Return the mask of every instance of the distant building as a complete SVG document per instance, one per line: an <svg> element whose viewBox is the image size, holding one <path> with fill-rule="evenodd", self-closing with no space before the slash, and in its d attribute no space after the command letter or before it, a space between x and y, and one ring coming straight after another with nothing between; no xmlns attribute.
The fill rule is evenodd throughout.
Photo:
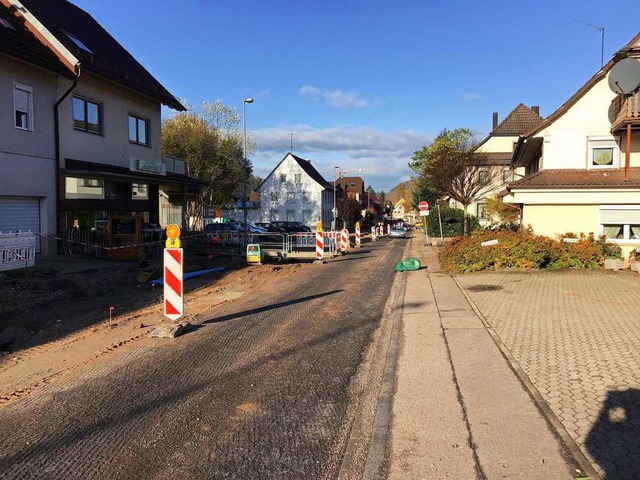
<svg viewBox="0 0 640 480"><path fill-rule="evenodd" d="M332 184L326 181L318 171L312 165L310 160L305 160L289 152L256 189L260 194L260 208L250 211L250 220L258 222L283 221L300 221L313 229L320 220L326 230L330 227L332 219L332 211L334 203L334 188Z"/></svg>

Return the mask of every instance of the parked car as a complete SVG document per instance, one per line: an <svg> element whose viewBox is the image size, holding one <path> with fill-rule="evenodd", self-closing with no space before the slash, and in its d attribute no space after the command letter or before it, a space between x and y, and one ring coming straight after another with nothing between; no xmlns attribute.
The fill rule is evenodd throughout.
<svg viewBox="0 0 640 480"><path fill-rule="evenodd" d="M216 245L225 244L241 244L243 241L243 230L238 224L231 222L233 223L211 223L204 226L204 234L208 239L210 244Z"/></svg>
<svg viewBox="0 0 640 480"><path fill-rule="evenodd" d="M284 233L285 231L282 227L278 227L272 223L268 222L257 222L256 225L266 229L268 232L279 233Z"/></svg>
<svg viewBox="0 0 640 480"><path fill-rule="evenodd" d="M311 232L311 228L301 222L293 221L275 221L271 223L277 227L281 228L287 233L292 233Z"/></svg>

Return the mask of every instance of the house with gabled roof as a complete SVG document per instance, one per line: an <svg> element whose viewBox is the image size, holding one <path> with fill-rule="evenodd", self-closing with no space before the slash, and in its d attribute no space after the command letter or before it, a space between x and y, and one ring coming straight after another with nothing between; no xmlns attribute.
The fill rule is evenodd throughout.
<svg viewBox="0 0 640 480"><path fill-rule="evenodd" d="M250 211L252 221L260 222L283 221L299 221L314 229L317 222L321 221L325 230L330 227L332 220L332 212L334 204L334 187L317 170L310 161L297 156L289 152L269 174L257 188L261 196L260 209Z"/></svg>
<svg viewBox="0 0 640 480"><path fill-rule="evenodd" d="M185 175L184 163L179 159L163 159L161 148L161 104L180 111L185 108L89 14L66 0L0 0L0 130L0 161L4 174L0 178L0 231L31 229L43 236L43 251L56 252L55 237L75 225L102 235L110 246L126 245L143 240L143 226L148 223L160 227L172 222L184 225L184 207L189 198L201 190L201 183Z"/></svg>
<svg viewBox="0 0 640 480"><path fill-rule="evenodd" d="M553 236L567 233L605 235L609 241L619 244L626 254L640 246L640 132L639 93L623 94L614 93L609 86L609 76L614 65L623 58L640 58L640 34L638 34L549 117L519 138L512 159L512 168L525 169L525 177L507 185L502 200L521 209L524 225L530 225L536 233Z"/></svg>
<svg viewBox="0 0 640 480"><path fill-rule="evenodd" d="M484 190L484 197L468 206L468 213L475 215L482 224L490 223L485 211L486 200L496 196L515 176L524 172L512 171L511 162L515 145L522 134L534 127L543 120L539 113L539 106L529 107L520 102L500 123L498 119L498 113L494 111L492 121L492 130L479 144L476 151L482 154L485 160L479 168L484 170L495 169L500 170L489 177L494 179L493 186ZM453 202L456 207L460 208L459 204Z"/></svg>

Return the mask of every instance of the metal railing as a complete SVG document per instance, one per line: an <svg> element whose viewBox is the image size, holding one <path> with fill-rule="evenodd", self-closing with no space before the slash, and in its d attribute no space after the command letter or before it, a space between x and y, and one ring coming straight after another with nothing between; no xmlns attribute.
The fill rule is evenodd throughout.
<svg viewBox="0 0 640 480"><path fill-rule="evenodd" d="M5 270L9 270L34 266L35 262L36 240L36 233L28 232L4 233L0 232L0 271Z"/></svg>

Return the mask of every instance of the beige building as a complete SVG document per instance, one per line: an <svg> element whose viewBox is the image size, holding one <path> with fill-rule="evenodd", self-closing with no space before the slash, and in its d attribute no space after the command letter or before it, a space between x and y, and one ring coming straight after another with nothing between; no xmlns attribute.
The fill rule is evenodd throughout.
<svg viewBox="0 0 640 480"><path fill-rule="evenodd" d="M640 131L639 92L621 96L610 89L608 80L615 63L626 57L640 57L640 33L554 113L519 139L513 157L513 167L524 169L527 176L508 185L504 201L522 209L524 224L532 227L536 233L552 236L568 233L606 235L608 240L620 245L627 256L632 249L640 247Z"/></svg>
<svg viewBox="0 0 640 480"><path fill-rule="evenodd" d="M483 190L483 198L469 205L467 212L477 217L481 225L489 224L491 220L487 217L485 208L487 199L495 197L504 189L506 185L524 173L524 169L514 171L511 167L511 162L515 146L520 136L540 123L542 119L539 114L539 106L528 107L520 102L500 123L498 119L498 112L493 112L492 130L489 134L479 145L476 151L483 154L486 160L480 168L486 171L493 180L489 186ZM454 207L463 208L458 202L453 202Z"/></svg>
<svg viewBox="0 0 640 480"><path fill-rule="evenodd" d="M180 111L185 109L159 82L86 12L65 0L0 0L0 104L6 111L0 118L0 163L5 174L0 177L0 231L29 229L38 232L43 252L55 252L59 246L54 238L62 236L76 225L113 247L143 241L143 226L152 224L159 228L169 223L185 224L184 206L189 197L199 191L201 183L185 176L184 162L176 159L163 159L161 148L161 104Z"/></svg>

